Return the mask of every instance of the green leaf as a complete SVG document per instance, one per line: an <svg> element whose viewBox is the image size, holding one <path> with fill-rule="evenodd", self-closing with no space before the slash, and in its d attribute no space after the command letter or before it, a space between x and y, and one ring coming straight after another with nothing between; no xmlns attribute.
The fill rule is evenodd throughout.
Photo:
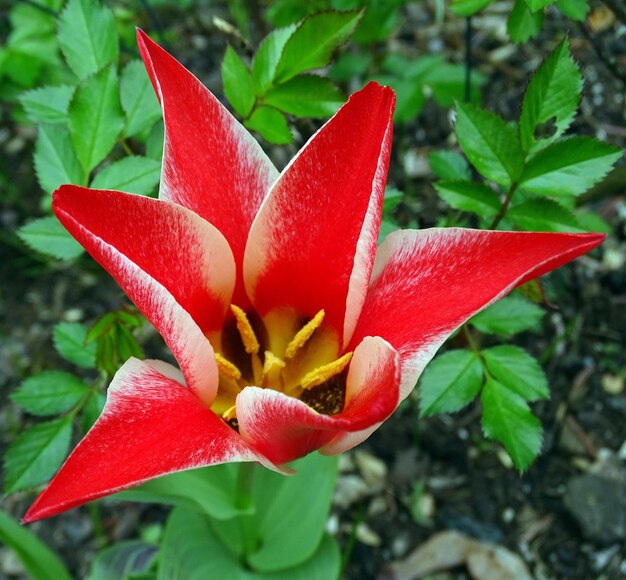
<svg viewBox="0 0 626 580"><path fill-rule="evenodd" d="M67 454L70 442L72 426L72 418L68 416L63 418L38 424L22 432L10 445L5 455L5 491L9 493L37 485L49 479L60 466Z"/></svg>
<svg viewBox="0 0 626 580"><path fill-rule="evenodd" d="M79 323L62 322L55 325L53 332L53 337L55 348L63 358L83 368L94 368L96 351L95 344L86 345L86 337L89 329L84 325Z"/></svg>
<svg viewBox="0 0 626 580"><path fill-rule="evenodd" d="M495 0L453 0L451 7L452 11L459 16L469 16L481 10L485 7L492 3Z"/></svg>
<svg viewBox="0 0 626 580"><path fill-rule="evenodd" d="M293 137L288 126L285 116L277 110L269 107L258 107L252 114L249 119L246 120L244 124L247 128L257 132L266 140L271 143L278 144L292 143Z"/></svg>
<svg viewBox="0 0 626 580"><path fill-rule="evenodd" d="M533 401L541 399L549 399L550 395L547 379L538 361L521 348L513 345L501 345L481 351L486 362L490 375L512 391L516 393L526 401Z"/></svg>
<svg viewBox="0 0 626 580"><path fill-rule="evenodd" d="M276 68L275 79L279 82L283 82L306 70L320 68L328 64L334 50L352 35L363 12L359 11L333 12L322 12L311 16L302 21L285 44Z"/></svg>
<svg viewBox="0 0 626 580"><path fill-rule="evenodd" d="M124 125L124 118L119 100L118 84L117 75L114 67L109 67L96 75L85 80L79 85L69 107L69 123L70 135L79 160L84 169L88 172L104 159L111 150Z"/></svg>
<svg viewBox="0 0 626 580"><path fill-rule="evenodd" d="M62 85L60 86L51 86L34 89L21 94L19 98L21 103L25 110L29 119L36 123L47 123L54 124L65 123L67 119L68 106L74 91L74 86Z"/></svg>
<svg viewBox="0 0 626 580"><path fill-rule="evenodd" d="M597 232L609 234L613 233L613 227L603 219L596 213L592 211L583 210L576 213L576 219L585 231L593 232Z"/></svg>
<svg viewBox="0 0 626 580"><path fill-rule="evenodd" d="M139 578L141 573L147 573L158 555L158 548L139 540L128 540L113 544L98 553L92 564L87 580L115 580L135 578Z"/></svg>
<svg viewBox="0 0 626 580"><path fill-rule="evenodd" d="M543 11L531 12L526 4L523 0L516 0L507 20L507 31L511 40L516 43L523 43L536 36L541 30L544 19L544 15Z"/></svg>
<svg viewBox="0 0 626 580"><path fill-rule="evenodd" d="M513 182L517 181L522 171L524 160L524 155L520 147L516 130L497 115L470 104L457 103L457 114L455 128L459 143L465 154L478 171L488 179L507 187Z"/></svg>
<svg viewBox="0 0 626 580"><path fill-rule="evenodd" d="M211 527L212 521L204 515L176 508L171 513L166 523L160 556L160 564L158 572L158 580L182 579L189 580L203 580L207 578L217 578L251 580L327 580L339 577L341 561L339 550L335 540L327 534L323 535L315 551L309 558L299 565L279 571L266 573L249 569L248 565L244 566L240 558L232 552L229 545L225 545ZM298 499L300 503L304 503L306 495Z"/></svg>
<svg viewBox="0 0 626 580"><path fill-rule="evenodd" d="M470 323L481 332L509 336L526 330L535 329L545 313L541 307L520 296L514 295L503 298L470 319Z"/></svg>
<svg viewBox="0 0 626 580"><path fill-rule="evenodd" d="M88 398L81 411L81 426L83 434L86 434L101 414L104 408L106 401L106 397L101 393L92 391L92 395Z"/></svg>
<svg viewBox="0 0 626 580"><path fill-rule="evenodd" d="M59 18L58 29L58 41L69 66L81 80L109 65L117 63L119 50L115 19L110 9L95 0L70 0Z"/></svg>
<svg viewBox="0 0 626 580"><path fill-rule="evenodd" d="M142 195L148 195L153 193L160 180L161 168L161 163L157 160L139 156L130 156L112 163L99 171L89 186L96 189L106 189L117 190Z"/></svg>
<svg viewBox="0 0 626 580"><path fill-rule="evenodd" d="M556 0L556 5L562 13L573 20L584 21L590 9L589 4L587 0Z"/></svg>
<svg viewBox="0 0 626 580"><path fill-rule="evenodd" d="M221 72L224 88L225 95L235 111L243 117L247 117L252 110L255 100L255 95L251 72L246 65L229 44L222 63Z"/></svg>
<svg viewBox="0 0 626 580"><path fill-rule="evenodd" d="M297 28L296 23L286 27L277 29L271 32L261 43L258 50L255 55L252 64L252 74L256 95L263 96L272 85L278 64L283 51L284 47L288 40Z"/></svg>
<svg viewBox="0 0 626 580"><path fill-rule="evenodd" d="M237 503L237 477L239 466L235 464L225 464L170 474L145 483L136 488L116 494L115 498L121 501L155 502L178 506L196 511L200 511L217 520L225 520L235 518L250 512L249 508L242 508Z"/></svg>
<svg viewBox="0 0 626 580"><path fill-rule="evenodd" d="M275 571L297 565L312 557L321 542L325 523L327 519L336 479L338 456L328 457L313 453L291 464L297 473L293 476L287 477L266 469L255 471L252 494L253 504L257 509L253 517L256 523L255 527L261 541L258 551L251 553L247 560L257 571L268 572ZM310 490L315 490L315 494L311 494Z"/></svg>
<svg viewBox="0 0 626 580"><path fill-rule="evenodd" d="M480 216L495 216L499 211L501 204L499 197L496 192L489 187L481 183L466 181L441 181L434 184L437 191L442 199L453 208L474 213Z"/></svg>
<svg viewBox="0 0 626 580"><path fill-rule="evenodd" d="M28 577L34 580L44 580L48 579L61 580L71 580L71 576L58 556L51 550L34 534L28 528L17 523L4 512L0 510L0 544L4 544L15 552L28 574Z"/></svg>
<svg viewBox="0 0 626 580"><path fill-rule="evenodd" d="M306 74L297 76L285 82L270 89L264 99L265 103L295 116L321 118L334 114L345 100L339 89L328 79L313 75Z"/></svg>
<svg viewBox="0 0 626 580"><path fill-rule="evenodd" d="M85 180L85 173L79 162L70 139L69 133L65 128L54 125L42 124L39 128L38 135L35 147L34 165L41 188L50 193L63 184L67 183L83 185Z"/></svg>
<svg viewBox="0 0 626 580"><path fill-rule="evenodd" d="M431 169L440 179L445 180L454 181L463 180L467 181L471 180L471 172L468 164L465 158L455 151L439 150L428 153L428 159Z"/></svg>
<svg viewBox="0 0 626 580"><path fill-rule="evenodd" d="M483 416L482 423L484 433L489 438L499 441L503 444L518 470L522 472L530 465L540 451L542 442L542 429L539 420L533 415L524 399L496 380L488 379L482 393Z"/></svg>
<svg viewBox="0 0 626 580"><path fill-rule="evenodd" d="M71 259L80 255L83 251L82 247L71 236L54 216L50 216L34 220L23 226L18 231L18 236L29 246L40 253L60 259Z"/></svg>
<svg viewBox="0 0 626 580"><path fill-rule="evenodd" d="M539 125L550 121L554 123L555 132L552 136L541 141L548 143L558 138L570 125L576 113L582 89L582 77L580 71L570 55L568 40L564 39L559 45L545 60L532 77L524 96L519 124L520 141L525 152L531 150L537 141L535 133Z"/></svg>
<svg viewBox="0 0 626 580"><path fill-rule="evenodd" d="M423 81L424 85L431 88L434 100L442 107L452 107L456 99L463 100L465 93L466 75L465 68L461 65L444 62L428 71L424 76ZM486 81L485 77L478 71L474 71L471 78L471 102L478 102L480 99L480 88Z"/></svg>
<svg viewBox="0 0 626 580"><path fill-rule="evenodd" d="M574 233L584 232L572 211L553 200L547 199L530 199L511 208L507 213L507 218L522 229L529 231L540 231Z"/></svg>
<svg viewBox="0 0 626 580"><path fill-rule="evenodd" d="M451 350L439 356L427 366L422 376L419 388L420 416L429 416L439 413L456 411L467 405L476 397L482 385L483 374L480 362L476 355L472 352L467 350Z"/></svg>
<svg viewBox="0 0 626 580"><path fill-rule="evenodd" d="M422 84L414 81L401 79L391 76L382 76L375 79L381 84L391 86L396 94L396 106L394 114L394 122L403 123L413 121L422 111L427 101L427 97L424 91Z"/></svg>
<svg viewBox="0 0 626 580"><path fill-rule="evenodd" d="M539 151L527 164L518 184L526 190L550 196L575 196L583 193L603 179L622 155L622 150L588 137L570 137L556 142Z"/></svg>
<svg viewBox="0 0 626 580"><path fill-rule="evenodd" d="M67 411L77 404L88 392L88 388L82 380L70 373L59 371L46 371L39 374L29 377L11 395L11 399L29 413L40 416L53 415Z"/></svg>
<svg viewBox="0 0 626 580"><path fill-rule="evenodd" d="M152 127L146 139L146 150L145 152L147 157L161 161L163 156L164 136L164 124L162 120L155 123Z"/></svg>
<svg viewBox="0 0 626 580"><path fill-rule="evenodd" d="M120 101L126 116L124 135L130 137L138 134L152 126L161 116L161 110L157 99L145 68L142 62L138 60L133 60L127 64L122 73L120 80Z"/></svg>
<svg viewBox="0 0 626 580"><path fill-rule="evenodd" d="M527 6L530 11L535 12L544 8L548 6L554 2L554 0L524 0Z"/></svg>

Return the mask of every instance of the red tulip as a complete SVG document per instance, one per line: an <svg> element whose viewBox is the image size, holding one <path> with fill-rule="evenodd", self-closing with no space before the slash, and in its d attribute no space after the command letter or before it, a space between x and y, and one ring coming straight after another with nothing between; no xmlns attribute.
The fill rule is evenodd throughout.
<svg viewBox="0 0 626 580"><path fill-rule="evenodd" d="M376 250L391 143L394 93L372 82L354 95L279 174L257 143L196 78L142 32L138 33L139 48L163 110L166 132L160 196L158 200L114 191L98 191L65 184L54 193L53 208L60 221L117 282L165 339L181 369L156 361L128 360L112 380L104 412L25 516L25 522L44 518L167 473L231 461L255 461L274 468L316 450L335 455L365 440L411 391L423 369L449 335L472 316L523 283L564 264L598 245L604 236L444 229L396 231Z"/></svg>

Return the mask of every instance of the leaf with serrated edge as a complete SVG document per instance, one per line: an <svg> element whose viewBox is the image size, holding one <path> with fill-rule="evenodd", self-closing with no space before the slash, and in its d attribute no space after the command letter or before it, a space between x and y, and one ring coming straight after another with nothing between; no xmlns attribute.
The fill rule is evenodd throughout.
<svg viewBox="0 0 626 580"><path fill-rule="evenodd" d="M38 424L24 431L12 442L7 451L4 458L5 470L5 491L9 493L37 485L49 479L60 466L67 454L71 438L72 420L69 416L64 418Z"/></svg>
<svg viewBox="0 0 626 580"><path fill-rule="evenodd" d="M110 9L94 0L70 0L59 18L58 29L58 37L59 45L71 69L79 78L83 79L100 70L108 64L117 63L119 51L115 19Z"/></svg>
<svg viewBox="0 0 626 580"><path fill-rule="evenodd" d="M119 100L118 84L117 75L114 67L109 67L96 75L85 80L78 87L69 107L69 123L70 135L78 158L85 170L90 171L107 156L115 144L116 140L124 125L124 118Z"/></svg>
<svg viewBox="0 0 626 580"><path fill-rule="evenodd" d="M457 103L457 112L455 128L459 142L465 154L478 171L488 179L507 187L518 180L523 167L524 156L518 141L517 131L497 115L470 104Z"/></svg>
<svg viewBox="0 0 626 580"><path fill-rule="evenodd" d="M470 321L473 326L484 333L492 333L507 336L535 328L545 313L542 308L520 296L507 296L474 316Z"/></svg>
<svg viewBox="0 0 626 580"><path fill-rule="evenodd" d="M479 360L473 352L466 350L453 350L440 355L428 366L423 374L419 384L420 412L421 416L429 416L437 413L457 411L468 404L476 397L482 385L483 372Z"/></svg>
<svg viewBox="0 0 626 580"><path fill-rule="evenodd" d="M26 112L29 119L36 123L47 123L54 124L65 123L67 119L68 106L74 90L74 86L64 85L58 86L47 86L31 90L21 94L19 99Z"/></svg>
<svg viewBox="0 0 626 580"><path fill-rule="evenodd" d="M147 195L153 192L160 179L161 163L154 159L138 156L130 156L112 163L99 171L89 186L95 189L102 189L117 190L142 195Z"/></svg>
<svg viewBox="0 0 626 580"><path fill-rule="evenodd" d="M243 117L247 117L253 108L255 100L255 93L251 73L247 66L241 59L231 46L228 46L222 63L221 72L225 95L235 111Z"/></svg>
<svg viewBox="0 0 626 580"><path fill-rule="evenodd" d="M346 41L353 33L360 19L362 11L333 12L322 12L311 16L302 21L296 30L287 41L284 47L276 69L275 80L279 82L283 82L304 71L319 68L327 65L335 49Z"/></svg>
<svg viewBox="0 0 626 580"><path fill-rule="evenodd" d="M528 402L543 399L549 399L550 395L547 379L538 361L521 348L513 345L500 345L482 351L490 375Z"/></svg>
<svg viewBox="0 0 626 580"><path fill-rule="evenodd" d="M495 216L498 212L501 205L499 197L492 189L481 183L466 181L441 181L434 184L437 191L442 199L453 208L474 213L480 216Z"/></svg>
<svg viewBox="0 0 626 580"><path fill-rule="evenodd" d="M541 140L540 144L547 144L561 136L571 123L576 113L582 89L582 74L570 55L568 42L565 38L545 60L533 75L524 96L519 124L520 141L525 152L531 150L537 141L534 135L537 125L547 122L554 118L555 132L551 137Z"/></svg>
<svg viewBox="0 0 626 580"><path fill-rule="evenodd" d="M525 189L532 192L550 196L574 196L582 194L603 179L622 155L622 150L588 137L571 137L552 144L539 151L527 164L521 177L519 185Z"/></svg>
<svg viewBox="0 0 626 580"><path fill-rule="evenodd" d="M42 189L50 193L63 184L68 183L79 185L84 185L85 173L76 155L68 132L64 127L42 124L39 128L35 149L34 163L37 176Z"/></svg>
<svg viewBox="0 0 626 580"><path fill-rule="evenodd" d="M295 116L321 118L334 114L345 100L339 89L329 79L309 74L296 76L288 81L272 88L268 91L264 99L265 103Z"/></svg>
<svg viewBox="0 0 626 580"><path fill-rule="evenodd" d="M252 74L256 95L263 96L267 90L271 87L282 52L286 43L298 26L293 24L286 27L277 29L268 34L261 43L254 57L252 64Z"/></svg>
<svg viewBox="0 0 626 580"><path fill-rule="evenodd" d="M511 11L507 20L507 31L511 40L516 43L522 43L537 35L540 31L542 27L544 19L544 15L543 11L531 12L526 4L523 0L515 0L515 3Z"/></svg>
<svg viewBox="0 0 626 580"><path fill-rule="evenodd" d="M62 322L55 325L53 332L53 339L55 347L61 356L67 360L83 368L95 368L95 344L85 345L88 329L85 325L78 323Z"/></svg>
<svg viewBox="0 0 626 580"><path fill-rule="evenodd" d="M562 13L573 20L584 21L590 8L588 0L556 0L556 5Z"/></svg>
<svg viewBox="0 0 626 580"><path fill-rule="evenodd" d="M254 111L250 117L244 124L247 128L257 132L270 143L279 144L284 144L292 142L293 138L284 115L277 110L269 107L259 107Z"/></svg>
<svg viewBox="0 0 626 580"><path fill-rule="evenodd" d="M553 3L555 0L524 0L529 9L533 12L540 10Z"/></svg>
<svg viewBox="0 0 626 580"><path fill-rule="evenodd" d="M542 443L542 427L538 419L533 415L524 399L496 380L488 379L483 389L481 399L483 407L482 427L486 437L499 441L503 444L518 470L523 473L539 453Z"/></svg>
<svg viewBox="0 0 626 580"><path fill-rule="evenodd" d="M11 395L11 399L26 411L34 415L44 416L57 414L69 410L81 400L88 392L88 388L83 381L74 375L63 371L45 371L27 378Z"/></svg>
<svg viewBox="0 0 626 580"><path fill-rule="evenodd" d="M128 63L122 73L120 80L120 101L126 116L126 121L123 134L128 137L133 136L147 129L161 117L161 109L142 61L135 60Z"/></svg>
<svg viewBox="0 0 626 580"><path fill-rule="evenodd" d="M507 219L515 224L524 230L531 231L564 232L562 233L579 233L584 231L578 222L572 211L564 207L554 200L548 199L530 199L512 207L507 213Z"/></svg>
<svg viewBox="0 0 626 580"><path fill-rule="evenodd" d="M34 220L23 226L18 231L18 236L31 248L43 254L60 259L72 259L82 254L83 250L82 246L68 233L54 216L50 216Z"/></svg>

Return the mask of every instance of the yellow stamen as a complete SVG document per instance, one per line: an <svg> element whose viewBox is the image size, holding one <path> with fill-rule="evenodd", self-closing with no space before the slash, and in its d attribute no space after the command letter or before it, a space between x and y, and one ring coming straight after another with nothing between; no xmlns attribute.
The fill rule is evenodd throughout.
<svg viewBox="0 0 626 580"><path fill-rule="evenodd" d="M315 369L306 374L301 381L302 388L309 389L322 384L342 372L346 368L352 357L352 352L349 352L338 359Z"/></svg>
<svg viewBox="0 0 626 580"><path fill-rule="evenodd" d="M236 419L236 406L234 405L229 408L222 414L222 418L226 421L230 421L231 420Z"/></svg>
<svg viewBox="0 0 626 580"><path fill-rule="evenodd" d="M242 309L235 305L231 304L230 308L236 320L236 325L244 346L246 352L250 354L254 354L258 353L260 346L254 331L245 313Z"/></svg>
<svg viewBox="0 0 626 580"><path fill-rule="evenodd" d="M235 365L220 354L216 352L215 357L219 373L227 379L238 381L241 377L241 372Z"/></svg>
<svg viewBox="0 0 626 580"><path fill-rule="evenodd" d="M311 337L315 331L321 324L325 315L325 311L322 309L306 324L298 331L288 345L285 352L285 359L292 359Z"/></svg>
<svg viewBox="0 0 626 580"><path fill-rule="evenodd" d="M265 387L271 386L275 388L279 386L279 382L281 373L286 364L285 362L268 350L269 351L265 351L265 355L262 373L262 386Z"/></svg>

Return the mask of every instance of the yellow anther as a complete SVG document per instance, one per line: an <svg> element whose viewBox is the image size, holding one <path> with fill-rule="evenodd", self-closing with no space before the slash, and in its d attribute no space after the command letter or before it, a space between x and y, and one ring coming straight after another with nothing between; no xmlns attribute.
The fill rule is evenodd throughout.
<svg viewBox="0 0 626 580"><path fill-rule="evenodd" d="M226 421L230 421L231 420L236 419L236 406L234 405L229 408L222 414L222 418Z"/></svg>
<svg viewBox="0 0 626 580"><path fill-rule="evenodd" d="M225 377L225 378L237 381L241 378L241 372L235 365L220 354L216 352L215 357L219 373Z"/></svg>
<svg viewBox="0 0 626 580"><path fill-rule="evenodd" d="M265 355L262 373L262 386L266 387L270 386L274 388L280 387L279 382L281 373L286 364L283 360L276 356L269 350L265 351Z"/></svg>
<svg viewBox="0 0 626 580"><path fill-rule="evenodd" d="M322 384L342 372L348 365L352 357L352 352L349 352L341 357L325 365L316 368L305 375L301 381L302 388L309 389Z"/></svg>
<svg viewBox="0 0 626 580"><path fill-rule="evenodd" d="M253 329L244 311L236 305L231 304L230 308L236 320L236 325L244 346L246 352L250 354L254 354L258 353L260 345Z"/></svg>
<svg viewBox="0 0 626 580"><path fill-rule="evenodd" d="M288 345L285 352L285 359L292 359L311 337L315 331L321 324L325 315L325 311L322 309L306 324L298 331Z"/></svg>

